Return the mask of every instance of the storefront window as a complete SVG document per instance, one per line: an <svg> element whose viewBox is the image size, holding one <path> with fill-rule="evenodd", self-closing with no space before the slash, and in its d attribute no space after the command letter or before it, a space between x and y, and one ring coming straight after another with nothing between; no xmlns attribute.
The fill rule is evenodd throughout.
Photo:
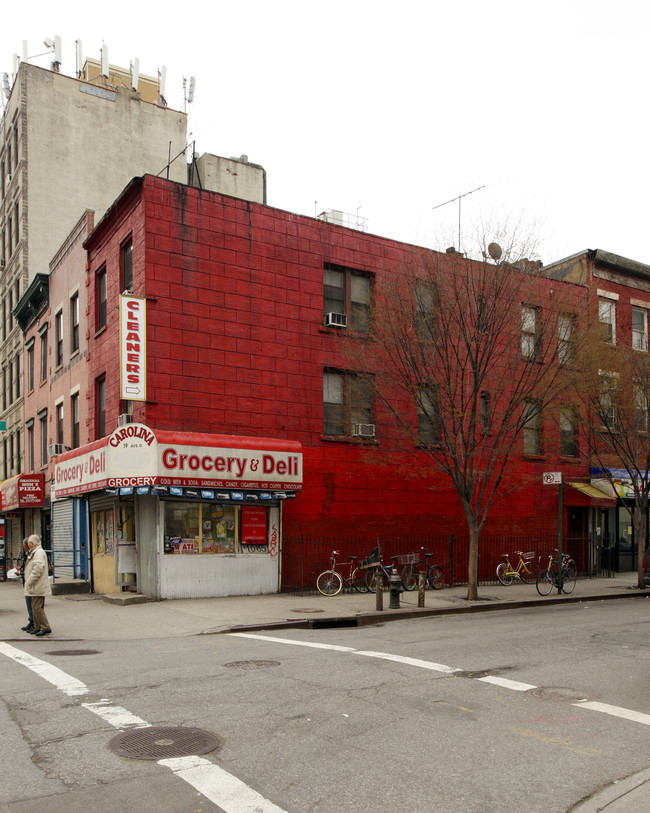
<svg viewBox="0 0 650 813"><path fill-rule="evenodd" d="M113 555L114 551L114 537L113 514L112 508L107 510L94 512L91 515L93 547L93 552L97 554L102 554Z"/></svg>
<svg viewBox="0 0 650 813"><path fill-rule="evenodd" d="M164 501L164 549L166 554L187 553L240 553L239 540L240 510L238 506L215 503L201 503L178 501Z"/></svg>

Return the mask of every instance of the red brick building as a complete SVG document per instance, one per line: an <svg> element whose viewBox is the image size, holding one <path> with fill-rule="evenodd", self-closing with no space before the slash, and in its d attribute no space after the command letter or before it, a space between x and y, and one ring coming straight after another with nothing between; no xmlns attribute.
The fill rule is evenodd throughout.
<svg viewBox="0 0 650 813"><path fill-rule="evenodd" d="M409 267L424 249L238 199L147 176L132 181L87 239L88 438L100 445L130 423L153 430L160 445L174 433L200 433L196 441L203 449L224 443L224 436L235 436L234 446L252 439L261 447L285 442L287 454L301 453L300 485L276 482L278 489L298 488L296 499L272 501L280 491L262 492L278 511L273 516L284 537L301 535L355 535L369 543L379 535L463 533L466 525L455 490L425 469L412 476L414 466L375 436L354 427L378 426L389 417L375 404L353 415L347 409L337 430L328 425L327 387L342 393L349 384L339 341L342 327L326 315L333 311L346 317L349 331L365 323L384 280ZM561 457L558 426L549 419L539 428L546 438L543 455L526 455L520 443L503 486L505 497L493 505L487 529L502 531L556 531L558 523L558 491L541 486L542 472L564 470L566 480L588 483L589 471L582 457ZM109 523L116 540L119 524L127 538L149 534L152 555L133 568L146 591L168 596L209 594L211 587L193 588L194 570L182 571L180 590L154 564L174 552L162 518L136 534L137 511L123 502L118 517L102 484L88 484L94 554L112 563L116 547L102 541ZM120 381L119 298L125 290L146 303L146 400L124 398ZM590 527L589 507L601 504L574 488L565 493L565 530L586 535ZM242 550L243 507L226 513L232 553ZM246 591L234 570L219 594ZM76 452L60 458L71 470ZM256 494L244 486L245 499L257 500ZM218 511L229 505L222 490ZM148 583L142 572L149 568L153 574Z"/></svg>

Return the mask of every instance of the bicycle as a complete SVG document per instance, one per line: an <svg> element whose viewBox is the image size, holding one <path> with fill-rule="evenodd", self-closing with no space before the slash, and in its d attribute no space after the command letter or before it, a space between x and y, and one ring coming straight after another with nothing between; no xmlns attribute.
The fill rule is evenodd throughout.
<svg viewBox="0 0 650 813"><path fill-rule="evenodd" d="M405 565L400 574L401 579L405 590L412 591L417 587L419 580L419 575L424 572L426 579L426 583L433 589L441 589L444 585L444 574L442 568L438 565L431 565L430 560L433 554L421 548L421 554L424 554L425 560L417 559L415 553L406 554L405 556L397 558L398 563Z"/></svg>
<svg viewBox="0 0 650 813"><path fill-rule="evenodd" d="M536 583L536 589L540 595L545 596L549 594L554 587L559 589L560 585L560 575L558 572L558 559L549 554L548 566L539 572ZM566 554L562 556L561 576L562 592L569 594L575 589L576 578L574 570L569 568L566 563L570 557Z"/></svg>
<svg viewBox="0 0 650 813"><path fill-rule="evenodd" d="M393 570L396 570L395 564L398 556L391 556L392 566L386 567L383 563L383 561L380 557L377 562L372 563L372 569L368 569L365 579L366 586L370 592L376 592L377 587L377 583L379 572L383 575L384 581L384 585L388 585L388 580Z"/></svg>
<svg viewBox="0 0 650 813"><path fill-rule="evenodd" d="M331 560L331 568L319 574L316 581L316 586L319 592L325 596L334 596L339 594L343 588L344 584L349 587L353 588L359 592L368 592L365 579L366 571L364 567L354 565L358 557L354 556L350 556L350 561L341 564L339 567L349 565L350 569L348 577L343 575L337 570L336 557L341 553L337 551L332 551Z"/></svg>
<svg viewBox="0 0 650 813"><path fill-rule="evenodd" d="M509 586L517 579L525 583L530 584L536 583L540 566L534 561L535 551L524 552L515 550L515 554L519 556L519 561L515 569L510 562L508 553L501 556L505 561L500 563L496 569L496 575L500 582L505 586Z"/></svg>

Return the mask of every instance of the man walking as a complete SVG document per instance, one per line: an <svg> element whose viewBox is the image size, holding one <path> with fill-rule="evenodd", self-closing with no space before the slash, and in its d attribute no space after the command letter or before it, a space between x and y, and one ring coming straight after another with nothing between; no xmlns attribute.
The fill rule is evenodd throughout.
<svg viewBox="0 0 650 813"><path fill-rule="evenodd" d="M44 609L45 597L52 595L49 579L47 555L41 546L41 541L39 535L33 534L28 539L29 552L26 560L24 573L25 581L25 596L31 596L31 602L33 621L33 634L39 638L51 633L51 628Z"/></svg>

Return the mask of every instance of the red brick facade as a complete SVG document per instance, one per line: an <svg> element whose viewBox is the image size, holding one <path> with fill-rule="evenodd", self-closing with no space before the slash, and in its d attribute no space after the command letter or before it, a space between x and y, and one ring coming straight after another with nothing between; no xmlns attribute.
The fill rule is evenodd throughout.
<svg viewBox="0 0 650 813"><path fill-rule="evenodd" d="M304 489L298 498L285 506L284 531L291 534L357 534L370 540L378 533L463 533L466 527L456 493L437 476L416 470L406 458L398 459L383 443L323 437L323 369L341 365L337 329L323 327L323 268L327 262L373 274L378 290L383 277L410 265L422 249L272 208L146 176L133 181L108 212L88 241L89 439L96 438L96 379L106 377L105 434L113 432L124 406L119 400L118 296L120 292L120 247L130 235L133 242L133 295L147 298L147 402L133 404L134 420L161 429L286 438L301 442L304 455ZM494 505L487 527L504 531L557 529L558 490L541 486L541 472L560 468L556 426L550 419L544 426L549 453L541 459L525 460L519 443L502 488L503 498ZM107 283L107 327L97 329L96 275L105 268ZM567 478L588 479L588 465L582 460L561 461ZM569 505L589 506L588 499L576 491L564 498Z"/></svg>

